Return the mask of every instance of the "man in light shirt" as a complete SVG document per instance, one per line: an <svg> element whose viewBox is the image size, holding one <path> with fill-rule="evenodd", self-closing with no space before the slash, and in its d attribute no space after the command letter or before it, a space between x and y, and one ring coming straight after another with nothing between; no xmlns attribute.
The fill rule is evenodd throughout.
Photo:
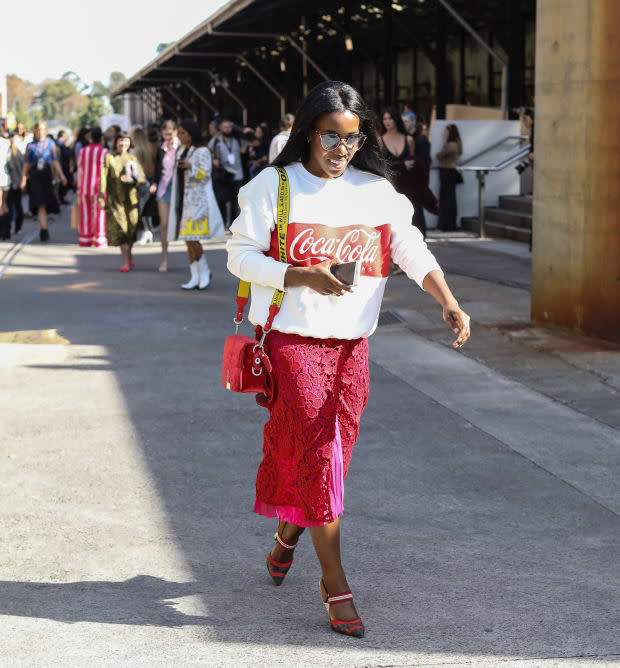
<svg viewBox="0 0 620 668"><path fill-rule="evenodd" d="M280 132L274 136L270 144L268 160L271 164L282 150L289 139L291 131L295 118L293 114L288 113L280 119Z"/></svg>

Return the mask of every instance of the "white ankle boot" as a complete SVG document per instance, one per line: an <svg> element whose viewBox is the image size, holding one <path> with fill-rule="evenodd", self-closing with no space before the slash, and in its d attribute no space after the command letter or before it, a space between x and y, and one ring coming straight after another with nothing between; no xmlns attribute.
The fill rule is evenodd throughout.
<svg viewBox="0 0 620 668"><path fill-rule="evenodd" d="M202 290L208 287L211 281L211 273L207 263L205 255L203 254L200 259L197 263L199 275L199 283L198 288Z"/></svg>
<svg viewBox="0 0 620 668"><path fill-rule="evenodd" d="M190 280L186 283L181 285L181 289L190 290L197 288L199 284L199 275L198 262L194 262L190 264L190 269L191 275Z"/></svg>

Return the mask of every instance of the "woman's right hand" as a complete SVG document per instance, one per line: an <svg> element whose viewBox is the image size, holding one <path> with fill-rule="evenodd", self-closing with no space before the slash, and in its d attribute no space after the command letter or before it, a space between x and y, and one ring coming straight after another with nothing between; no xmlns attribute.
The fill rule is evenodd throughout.
<svg viewBox="0 0 620 668"><path fill-rule="evenodd" d="M286 272L284 283L285 287L307 287L323 295L341 296L348 292L353 292L353 288L342 283L331 273L330 268L333 264L338 264L338 259L329 260L307 267L289 267Z"/></svg>
<svg viewBox="0 0 620 668"><path fill-rule="evenodd" d="M150 194L155 194L157 190L157 186L156 184L152 184L149 189Z"/></svg>
<svg viewBox="0 0 620 668"><path fill-rule="evenodd" d="M24 192L26 191L27 183L27 179L25 178L23 178L20 185L20 189Z"/></svg>

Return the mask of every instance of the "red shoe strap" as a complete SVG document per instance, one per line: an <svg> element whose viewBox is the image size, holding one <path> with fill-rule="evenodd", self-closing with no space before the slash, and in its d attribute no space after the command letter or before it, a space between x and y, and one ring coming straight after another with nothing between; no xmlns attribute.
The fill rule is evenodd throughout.
<svg viewBox="0 0 620 668"><path fill-rule="evenodd" d="M361 618L356 618L358 619L350 620L330 620L331 625L338 625L357 624L362 622Z"/></svg>
<svg viewBox="0 0 620 668"><path fill-rule="evenodd" d="M271 556L271 552L267 556L269 562L274 566L280 568L287 568L291 566L293 562L292 560L288 562L279 562L275 561Z"/></svg>

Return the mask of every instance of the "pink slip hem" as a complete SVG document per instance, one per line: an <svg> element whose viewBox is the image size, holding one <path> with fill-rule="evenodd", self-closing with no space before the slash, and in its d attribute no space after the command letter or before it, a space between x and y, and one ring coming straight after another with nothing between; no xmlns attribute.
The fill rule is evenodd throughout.
<svg viewBox="0 0 620 668"><path fill-rule="evenodd" d="M330 502L334 519L340 516L343 512L343 501L344 493L342 444L337 417L336 419L335 437L331 465L330 494ZM269 518L277 517L281 521L291 523L301 527L323 526L326 522L307 520L304 516L303 511L300 507L281 505L272 505L256 499L253 511Z"/></svg>

